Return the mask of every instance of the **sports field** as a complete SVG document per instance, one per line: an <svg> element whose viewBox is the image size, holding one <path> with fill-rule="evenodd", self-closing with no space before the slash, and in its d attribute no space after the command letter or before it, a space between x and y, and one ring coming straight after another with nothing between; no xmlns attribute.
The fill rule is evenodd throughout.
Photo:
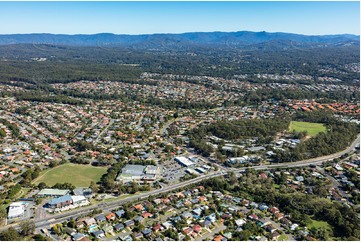
<svg viewBox="0 0 361 242"><path fill-rule="evenodd" d="M42 182L46 183L48 186L52 186L58 183L66 183L64 182L70 183L77 187L89 187L91 181L98 182L103 174L105 174L108 168L102 167L96 167L89 165L83 165L67 163L43 172L40 175L34 182L36 185Z"/></svg>
<svg viewBox="0 0 361 242"><path fill-rule="evenodd" d="M291 121L289 128L290 133L291 132L294 130L297 132L307 131L308 135L313 136L314 136L321 132L325 132L327 131L325 126L323 125L325 124L317 123L303 122L295 121Z"/></svg>

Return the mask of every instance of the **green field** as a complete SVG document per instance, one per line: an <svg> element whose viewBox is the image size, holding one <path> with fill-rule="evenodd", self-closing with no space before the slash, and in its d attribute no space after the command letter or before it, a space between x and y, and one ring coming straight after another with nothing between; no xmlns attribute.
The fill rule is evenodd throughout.
<svg viewBox="0 0 361 242"><path fill-rule="evenodd" d="M52 186L58 183L63 183L67 182L72 184L77 187L89 187L91 181L98 182L103 174L105 174L108 168L100 167L96 167L88 165L83 165L67 163L67 164L62 165L49 170L47 170L41 173L38 179L36 179L34 183L37 185L41 182L45 182L48 186Z"/></svg>
<svg viewBox="0 0 361 242"><path fill-rule="evenodd" d="M309 229L313 227L317 229L321 228L325 228L324 229L332 231L332 227L326 222L324 221L320 221L312 219L311 218L312 222L313 223L309 223L307 226Z"/></svg>
<svg viewBox="0 0 361 242"><path fill-rule="evenodd" d="M297 132L307 131L308 135L313 136L314 136L321 132L325 132L327 131L325 126L323 125L325 124L317 123L303 122L295 121L291 121L289 128L290 133L291 132L294 130Z"/></svg>

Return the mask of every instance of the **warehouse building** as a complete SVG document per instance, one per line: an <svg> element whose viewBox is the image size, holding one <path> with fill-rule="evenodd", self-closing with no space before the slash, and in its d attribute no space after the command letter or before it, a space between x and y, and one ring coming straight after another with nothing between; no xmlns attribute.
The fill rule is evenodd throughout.
<svg viewBox="0 0 361 242"><path fill-rule="evenodd" d="M160 175L161 175L161 171L160 167L155 166L151 165L146 166L140 165L126 165L119 174L117 178L116 179L117 181L121 181L125 183L131 182L144 183L152 183L159 179Z"/></svg>
<svg viewBox="0 0 361 242"><path fill-rule="evenodd" d="M36 195L39 197L59 197L63 196L68 195L70 194L70 190L53 189L43 189Z"/></svg>
<svg viewBox="0 0 361 242"><path fill-rule="evenodd" d="M25 208L26 204L22 202L15 202L10 204L8 214L8 219L12 219L24 216L25 210Z"/></svg>
<svg viewBox="0 0 361 242"><path fill-rule="evenodd" d="M194 166L194 163L192 161L185 157L176 157L174 158L176 162L177 162L181 165L185 167L190 167Z"/></svg>

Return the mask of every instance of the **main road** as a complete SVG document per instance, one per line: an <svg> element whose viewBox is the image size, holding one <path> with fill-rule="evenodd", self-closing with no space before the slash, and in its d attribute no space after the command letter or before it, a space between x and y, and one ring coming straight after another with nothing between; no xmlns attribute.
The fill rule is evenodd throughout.
<svg viewBox="0 0 361 242"><path fill-rule="evenodd" d="M168 192L193 184L198 183L202 181L210 178L222 176L227 175L227 171L219 171L203 175L193 179L175 184L155 190L125 198L94 205L59 214L51 215L45 219L35 220L36 228L43 228L56 223L60 223L69 219L81 216L89 213L95 209L101 209L110 210L117 209L121 205L128 202L136 201L144 199L150 196ZM286 168L307 166L312 164L316 165L326 161L341 157L343 155L349 153L354 150L356 146L360 144L360 134L357 137L349 147L343 151L330 155L311 159L294 162L266 165L245 167L245 168L234 169L231 171L238 172L242 172L248 169L254 169L258 170L280 168ZM15 224L0 228L0 232L12 226L18 230L19 226Z"/></svg>

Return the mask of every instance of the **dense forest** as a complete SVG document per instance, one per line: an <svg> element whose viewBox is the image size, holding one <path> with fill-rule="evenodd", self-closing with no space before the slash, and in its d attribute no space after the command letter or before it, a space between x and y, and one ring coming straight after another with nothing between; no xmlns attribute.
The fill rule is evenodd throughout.
<svg viewBox="0 0 361 242"><path fill-rule="evenodd" d="M81 79L94 80L117 80L138 78L141 72L168 73L186 75L205 75L229 78L241 74L254 74L258 73L281 74L296 73L310 75L316 78L325 74L319 71L323 67L336 68L341 71L328 74L354 85L353 81L359 79L359 73L347 71L344 65L350 63L358 63L360 58L359 51L359 46L354 45L346 46L337 46L307 49L293 49L287 50L277 49L272 51L268 50L251 50L228 49L196 48L189 51L176 51L171 49L167 51L145 50L141 51L128 48L73 47L69 46L45 46L25 45L0 46L0 51L2 58L0 62L0 80L4 81L14 78L19 78L36 82L53 82L72 81ZM40 58L49 58L45 61L32 61L33 57Z"/></svg>

